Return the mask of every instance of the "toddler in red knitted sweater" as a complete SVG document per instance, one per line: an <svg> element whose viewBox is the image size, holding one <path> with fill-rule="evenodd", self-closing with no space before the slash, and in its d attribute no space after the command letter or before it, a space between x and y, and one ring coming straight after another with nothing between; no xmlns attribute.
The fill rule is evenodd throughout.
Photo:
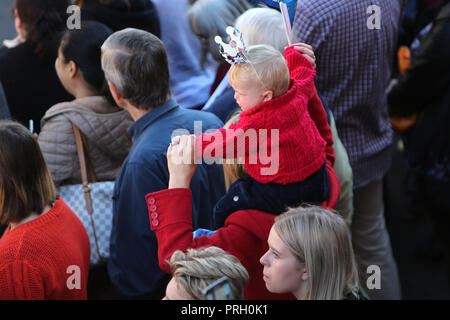
<svg viewBox="0 0 450 320"><path fill-rule="evenodd" d="M237 159L241 160L251 179L240 179L233 183L227 193L216 205L214 215L216 227L221 227L228 215L238 210L255 209L276 214L282 213L289 207L297 206L303 203L319 204L329 197L329 183L326 165L325 143L308 112L308 102L317 94L314 85L315 70L308 60L292 46L285 50L285 58L275 49L266 45L251 46L248 51L234 32L230 33L232 40L229 45L222 42L220 38L216 39L226 60L232 64L229 76L231 85L235 91L235 98L242 111L238 122L233 124L227 129L220 129L215 132L203 134L196 138L195 153L197 159Z"/></svg>

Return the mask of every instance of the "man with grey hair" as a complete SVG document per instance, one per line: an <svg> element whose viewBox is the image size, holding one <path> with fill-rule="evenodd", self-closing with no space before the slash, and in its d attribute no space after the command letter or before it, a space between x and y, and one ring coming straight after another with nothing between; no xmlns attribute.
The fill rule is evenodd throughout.
<svg viewBox="0 0 450 320"><path fill-rule="evenodd" d="M180 108L171 96L169 81L168 59L164 45L157 37L145 31L128 28L112 34L102 46L102 65L110 91L118 106L128 111L135 122L128 130L133 142L133 146L116 179L114 194L113 221L108 268L110 278L120 297L161 299L170 277L158 267L157 242L155 234L151 231L149 214L153 223L157 222L157 205L147 203L145 199L146 194L167 188L169 179L166 155L173 131L182 129L194 134L194 121L201 121L202 130L219 128L224 124L216 117L209 113ZM192 180L193 200L192 213L194 228L211 228L213 206L225 192L222 166L201 164L198 168Z"/></svg>

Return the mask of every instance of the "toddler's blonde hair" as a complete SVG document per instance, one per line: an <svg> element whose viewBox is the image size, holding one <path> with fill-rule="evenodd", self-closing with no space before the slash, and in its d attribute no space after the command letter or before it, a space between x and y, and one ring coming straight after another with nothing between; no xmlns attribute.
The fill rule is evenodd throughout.
<svg viewBox="0 0 450 320"><path fill-rule="evenodd" d="M233 86L241 84L246 85L253 83L258 82L261 87L261 89L273 91L273 96L277 97L283 94L289 89L290 79L289 71L285 60L282 54L277 50L271 46L267 45L257 45L248 47L248 58L251 63L242 63L233 65L230 69L229 78L230 76L230 84Z"/></svg>

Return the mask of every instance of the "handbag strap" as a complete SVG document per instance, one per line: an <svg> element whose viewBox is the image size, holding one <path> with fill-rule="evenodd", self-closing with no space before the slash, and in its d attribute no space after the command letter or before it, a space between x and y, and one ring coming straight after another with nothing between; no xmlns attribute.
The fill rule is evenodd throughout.
<svg viewBox="0 0 450 320"><path fill-rule="evenodd" d="M85 152L86 166L89 171L89 173L91 180L93 183L97 182L97 177L94 168L94 166L88 151L88 142L86 136L79 130L81 137L83 145L83 147L85 150Z"/></svg>
<svg viewBox="0 0 450 320"><path fill-rule="evenodd" d="M72 127L74 132L77 149L78 158L79 158L81 174L82 178L82 188L86 204L86 208L89 215L93 231L94 239L96 245L97 253L101 261L105 262L106 260L100 253L99 248L93 216L93 208L91 194L91 189L89 185L86 160L87 152L85 154L85 150L83 140L84 136L76 125L72 122ZM94 178L96 181L95 172L94 174ZM92 162L91 164L92 171L93 171Z"/></svg>
<svg viewBox="0 0 450 320"><path fill-rule="evenodd" d="M77 149L78 159L79 157L80 166L82 181L82 187L86 203L87 210L90 216L93 212L92 201L90 195L90 188L88 182L88 178L86 162L86 158L84 150L84 146L80 130L76 125L72 123L72 125L75 137Z"/></svg>

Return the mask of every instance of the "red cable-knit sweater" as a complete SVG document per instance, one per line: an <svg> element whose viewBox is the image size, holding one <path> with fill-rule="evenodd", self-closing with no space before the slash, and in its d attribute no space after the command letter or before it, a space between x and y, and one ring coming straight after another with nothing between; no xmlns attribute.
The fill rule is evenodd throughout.
<svg viewBox="0 0 450 320"><path fill-rule="evenodd" d="M321 168L326 158L325 148L326 144L310 115L309 110L322 110L322 114L325 113L314 86L315 71L310 62L299 52L292 47L285 49L285 56L291 77L291 85L289 90L283 95L262 103L250 110L241 113L239 121L226 129L220 129L213 133L203 134L196 139L196 158L207 157L227 159L243 156L245 168L251 177L262 183L273 182L283 184L301 182ZM272 139L272 129L279 129L279 140ZM227 154L227 147L232 150L229 145L234 146L234 152ZM266 129L266 135L260 135L262 129ZM265 146L269 153L261 150L261 146ZM252 135L250 128L256 130L256 135ZM273 156L273 152L278 152L278 158Z"/></svg>
<svg viewBox="0 0 450 320"><path fill-rule="evenodd" d="M80 221L63 200L59 199L50 211L31 221L18 226L11 231L8 227L0 241L0 299L58 299L63 300L87 298L87 284L90 256L90 246L88 236L84 227ZM76 289L76 274L80 275L80 288ZM79 273L75 268L79 266Z"/></svg>

